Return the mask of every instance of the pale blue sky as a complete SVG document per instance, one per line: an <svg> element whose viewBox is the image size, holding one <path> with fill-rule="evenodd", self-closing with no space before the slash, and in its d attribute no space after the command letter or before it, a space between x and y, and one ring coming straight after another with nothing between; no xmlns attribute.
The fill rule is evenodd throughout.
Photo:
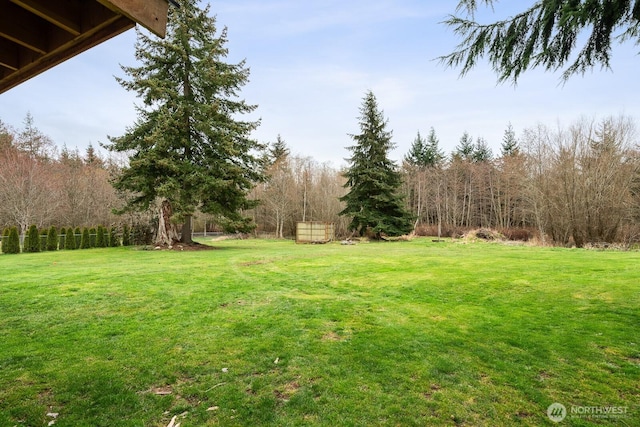
<svg viewBox="0 0 640 427"><path fill-rule="evenodd" d="M333 0L219 0L211 2L211 10L217 17L219 27L228 26L229 62L245 59L251 71L250 83L242 89L242 97L248 102L259 106L254 117L262 119L262 124L254 135L260 142L274 141L279 133L294 153L341 166L349 153L345 148L353 143L348 134L358 132L358 110L365 92L372 89L385 115L397 146L391 157L399 161L408 150L418 130L425 136L433 126L446 153L455 147L465 130L475 138L484 137L497 154L506 125L511 122L517 134L539 123L568 125L583 116L601 118L611 115L627 114L637 120L640 116L640 81L637 77L639 48L631 44L615 45L611 70L596 70L584 76L576 76L562 86L559 74L537 70L525 73L517 86L496 84L495 75L484 62L462 79L457 70L445 68L434 59L453 50L458 40L451 30L440 23L456 8L454 1L400 0L352 0L348 2ZM36 126L58 144L83 151L89 143L107 142L107 135L119 136L137 119L134 110L135 96L119 86L113 76L123 76L118 64L135 65L134 53L135 31L129 31L38 76L0 96L0 120L19 129L28 111L33 115ZM514 13L498 3L497 14ZM479 19L493 19L486 12Z"/></svg>

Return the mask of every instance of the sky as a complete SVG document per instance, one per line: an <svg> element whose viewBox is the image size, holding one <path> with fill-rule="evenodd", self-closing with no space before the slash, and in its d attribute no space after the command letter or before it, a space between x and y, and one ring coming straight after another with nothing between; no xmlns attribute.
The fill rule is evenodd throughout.
<svg viewBox="0 0 640 427"><path fill-rule="evenodd" d="M506 128L510 122L517 136L541 123L551 127L568 126L584 117L597 119L624 114L637 121L640 116L640 81L637 77L640 47L630 43L614 45L610 71L597 69L563 83L560 72L547 72L537 69L524 72L517 85L497 83L497 77L485 61L462 78L458 69L447 68L436 59L451 52L460 41L451 29L442 23L455 9L457 2L440 0L212 0L210 6L219 28L227 27L229 56L225 60L231 64L244 60L251 71L250 82L241 89L241 98L259 107L248 119L260 119L261 125L252 136L262 143L274 142L279 134L293 153L338 167L345 166L353 140L348 136L359 132L358 117L363 98L369 89L373 92L392 132L396 147L389 156L399 162L408 151L418 132L425 136L433 126L445 154L453 151L465 130L474 138L483 137L497 155ZM28 112L33 116L35 126L58 145L84 152L87 146L108 142L108 136L121 136L136 120L135 106L138 100L117 83L114 76L125 77L119 65L135 66L134 48L136 33L130 30L45 72L0 95L0 120L19 131ZM481 11L475 18L487 22L519 12L525 2L503 2L495 5L495 10Z"/></svg>

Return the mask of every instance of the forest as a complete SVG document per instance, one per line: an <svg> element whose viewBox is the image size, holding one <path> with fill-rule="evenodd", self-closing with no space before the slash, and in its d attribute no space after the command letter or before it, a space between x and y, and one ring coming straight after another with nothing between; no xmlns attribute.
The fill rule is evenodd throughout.
<svg viewBox="0 0 640 427"><path fill-rule="evenodd" d="M395 164L403 177L401 191L408 210L414 216L414 234L447 237L462 236L466 231L480 228L493 229L510 239L565 246L606 245L616 243L627 247L640 241L640 160L635 123L630 117L620 116L601 119L581 119L566 127L538 124L516 135L510 124L505 130L499 153L494 153L483 138L474 139L465 131L452 153L443 153L433 127L425 139L419 132L403 159ZM148 234L156 229L157 211L119 215L113 213L123 205L123 196L110 185L127 160L103 154L91 144L82 152L58 146L38 129L31 114L27 114L20 130L0 121L0 229L16 226L22 235L34 224L40 229L51 227L120 227L124 225ZM339 215L345 204L339 200L348 191L343 170L290 151L286 141L279 136L261 155L267 181L256 183L250 197L260 202L256 208L244 212L255 224L254 235L278 238L292 238L297 221L323 221L335 223L336 238L349 237L349 218ZM220 230L213 217L199 213L193 219L195 232Z"/></svg>

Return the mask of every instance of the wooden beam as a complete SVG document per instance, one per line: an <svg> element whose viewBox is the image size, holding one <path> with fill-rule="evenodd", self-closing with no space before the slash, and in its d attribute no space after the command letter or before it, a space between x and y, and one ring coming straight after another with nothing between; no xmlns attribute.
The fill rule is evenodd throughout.
<svg viewBox="0 0 640 427"><path fill-rule="evenodd" d="M101 26L97 27L93 30L83 34L39 59L0 79L0 94L56 65L109 39L135 26L135 22L124 16L118 15L114 15L113 19L106 22Z"/></svg>
<svg viewBox="0 0 640 427"><path fill-rule="evenodd" d="M0 65L7 69L8 74L15 72L35 61L39 60L43 55L18 44L12 42L5 39L0 39Z"/></svg>
<svg viewBox="0 0 640 427"><path fill-rule="evenodd" d="M46 36L46 22L12 3L7 0L0 0L0 30L0 36L25 47L42 54L46 53L47 49Z"/></svg>
<svg viewBox="0 0 640 427"><path fill-rule="evenodd" d="M166 29L168 14L168 0L98 0L103 5L115 11L128 17L146 28L158 36L163 38L166 34Z"/></svg>
<svg viewBox="0 0 640 427"><path fill-rule="evenodd" d="M20 59L19 50L20 46L12 42L4 39L0 39L0 65L12 71L16 71L20 68L19 57Z"/></svg>
<svg viewBox="0 0 640 427"><path fill-rule="evenodd" d="M79 36L81 32L80 17L80 4L78 0L62 0L53 1L31 0L10 0L14 3L56 26L75 36Z"/></svg>

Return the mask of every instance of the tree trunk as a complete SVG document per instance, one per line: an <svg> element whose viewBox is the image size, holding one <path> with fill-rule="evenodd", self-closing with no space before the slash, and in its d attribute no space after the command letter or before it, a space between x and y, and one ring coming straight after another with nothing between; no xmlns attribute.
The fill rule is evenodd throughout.
<svg viewBox="0 0 640 427"><path fill-rule="evenodd" d="M192 236L192 216L190 215L185 215L184 222L182 226L182 229L180 242L183 243L188 244L193 243Z"/></svg>
<svg viewBox="0 0 640 427"><path fill-rule="evenodd" d="M172 210L170 202L167 200L163 200L160 207L159 214L158 230L156 237L155 244L161 246L172 246L175 241L178 241L178 235L174 224L171 223Z"/></svg>

